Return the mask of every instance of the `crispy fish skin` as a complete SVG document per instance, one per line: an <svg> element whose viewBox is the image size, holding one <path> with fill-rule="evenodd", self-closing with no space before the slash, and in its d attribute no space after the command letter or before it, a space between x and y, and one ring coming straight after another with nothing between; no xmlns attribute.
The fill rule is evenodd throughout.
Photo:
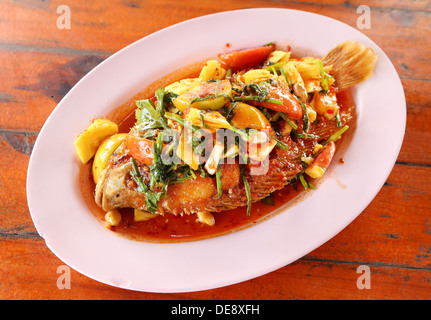
<svg viewBox="0 0 431 320"><path fill-rule="evenodd" d="M198 175L183 182L169 185L166 197L162 197L159 202L159 214L171 213L176 215L181 214L193 214L204 211L217 212L247 205L247 198L240 174L240 166L248 167L237 162L230 164L226 163L221 165L221 177L222 193L221 197L217 199L217 184L215 178L208 177L202 178ZM145 195L137 190L137 186L130 174L132 167L131 161L123 160L128 158L128 150L124 147L120 147L110 160L107 166L101 173L95 191L95 201L105 211L128 207L146 210ZM269 160L267 173L263 175L252 175L249 170L245 170L251 193L252 203L264 198L274 191L283 188L298 173L302 171L302 165L297 161L293 161L288 157L298 157L297 152L289 154L282 150L281 154L274 153L275 157ZM137 163L138 167L143 176L145 175L145 166Z"/></svg>
<svg viewBox="0 0 431 320"><path fill-rule="evenodd" d="M268 158L268 171L262 175L251 175L250 166L237 163L221 165L222 196L217 199L217 186L216 179L211 177L201 178L198 174L195 179L191 178L183 182L169 185L166 197L162 196L158 204L158 214L170 213L175 215L194 214L201 212L219 212L247 205L247 197L240 173L240 166L244 169L250 189L252 202L259 201L275 191L283 188L299 173L303 170L301 156L303 152L309 152L321 140L327 139L339 129L332 122L328 123L323 118L311 124L308 133L314 134L319 138L313 139L302 139L294 140L288 135L278 138L287 145L287 150L275 147ZM95 196L96 203L105 211L113 210L119 208L133 208L146 210L145 195L137 190L137 186L130 174L132 167L130 156L126 147L120 146L110 159L107 166L101 173L96 187ZM148 168L136 161L138 167L144 180L148 182ZM347 124L351 118L350 110L341 113L342 125Z"/></svg>
<svg viewBox="0 0 431 320"><path fill-rule="evenodd" d="M222 179L229 182L229 188L223 188L221 197L216 200L217 188L215 178L208 177L204 178L198 176L177 184L169 185L166 198L162 197L159 203L159 214L171 213L176 215L181 214L193 214L204 211L217 212L247 205L247 198L243 184L240 180L239 175L233 177L229 175L229 171L239 171L239 164L222 164ZM131 185L130 180L131 163L126 162L119 164L110 165L102 171L96 188L95 197L96 203L105 211L128 207L145 210L145 195L136 190L136 187ZM247 179L250 186L252 203L264 198L274 191L283 188L297 173L302 171L302 165L293 165L290 170L275 170L270 176L254 176L247 173Z"/></svg>

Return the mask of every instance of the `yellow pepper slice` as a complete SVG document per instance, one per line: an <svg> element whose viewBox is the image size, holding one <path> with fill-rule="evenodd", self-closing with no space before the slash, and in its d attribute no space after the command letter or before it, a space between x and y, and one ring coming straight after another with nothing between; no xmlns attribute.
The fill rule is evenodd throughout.
<svg viewBox="0 0 431 320"><path fill-rule="evenodd" d="M94 157L92 168L93 178L94 182L97 184L100 173L106 166L110 157L113 153L123 142L127 138L127 134L124 133L120 134L116 134L110 137L103 141L103 142L98 149Z"/></svg>

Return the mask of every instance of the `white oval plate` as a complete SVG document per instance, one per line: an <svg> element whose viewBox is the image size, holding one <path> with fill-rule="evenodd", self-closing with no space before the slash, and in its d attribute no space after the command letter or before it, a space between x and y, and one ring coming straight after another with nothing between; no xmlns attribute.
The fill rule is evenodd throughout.
<svg viewBox="0 0 431 320"><path fill-rule="evenodd" d="M391 62L378 46L357 30L330 18L306 12L286 9L246 9L215 14L193 19L167 28L141 39L108 58L83 78L61 101L45 123L37 139L29 164L27 186L28 202L32 218L39 234L45 239L47 245L58 258L82 274L106 284L134 290L152 292L186 292L215 288L241 282L275 270L300 258L332 238L362 212L380 190L392 169L398 155L404 135L406 116L405 98L400 80ZM212 56L226 49L226 43L231 44L230 50L257 46L271 41L292 46L293 51L306 48L322 56L330 49L345 40L356 40L375 50L379 57L373 77L355 88L354 95L358 110L357 129L349 146L344 155L345 165L332 167L326 178L311 196L256 226L224 236L189 243L157 244L127 240L105 229L88 210L81 196L78 184L79 165L73 143L77 135L87 127L92 119L103 116L132 97L145 86L179 68Z"/></svg>

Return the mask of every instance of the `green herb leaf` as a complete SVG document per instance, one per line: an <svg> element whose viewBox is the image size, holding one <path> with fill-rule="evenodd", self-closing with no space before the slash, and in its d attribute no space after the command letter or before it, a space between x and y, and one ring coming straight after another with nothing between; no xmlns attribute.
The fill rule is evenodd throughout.
<svg viewBox="0 0 431 320"><path fill-rule="evenodd" d="M138 186L137 190L142 193L144 193L149 190L148 189L148 188L144 183L137 167L135 160L132 157L130 160L132 164L132 168L131 175L133 179L137 184Z"/></svg>
<svg viewBox="0 0 431 320"><path fill-rule="evenodd" d="M292 133L297 137L303 139L316 139L317 137L316 135L312 134L297 133L296 131L292 130Z"/></svg>
<svg viewBox="0 0 431 320"><path fill-rule="evenodd" d="M163 194L163 192L155 192L149 191L145 193L146 197L145 200L147 206L146 210L152 213L154 213L157 211L158 207L158 202L159 202L161 197Z"/></svg>
<svg viewBox="0 0 431 320"><path fill-rule="evenodd" d="M209 129L209 127L206 123L204 119L204 115L202 110L199 114L199 116L201 120L202 125L206 128Z"/></svg>
<svg viewBox="0 0 431 320"><path fill-rule="evenodd" d="M286 151L288 150L288 146L283 142L275 138L273 139L275 140L277 144L275 145Z"/></svg>
<svg viewBox="0 0 431 320"><path fill-rule="evenodd" d="M285 80L289 87L290 86L293 84L289 82L291 81L289 80L285 71L284 68L281 68L280 71L283 76Z"/></svg>
<svg viewBox="0 0 431 320"><path fill-rule="evenodd" d="M267 98L266 96L262 97L263 96L256 96L248 95L250 96L246 96L234 97L233 100L236 101L250 101L267 102L281 105L284 103L280 100L271 98Z"/></svg>
<svg viewBox="0 0 431 320"><path fill-rule="evenodd" d="M328 140L323 144L325 145L332 141L334 141L338 140L343 133L349 129L349 127L350 126L346 125L344 127L336 132L328 138Z"/></svg>
<svg viewBox="0 0 431 320"><path fill-rule="evenodd" d="M266 70L272 72L273 72L276 76L278 71L281 71L282 67L285 63L286 62L283 61L279 62L272 64L267 67L266 66Z"/></svg>
<svg viewBox="0 0 431 320"><path fill-rule="evenodd" d="M230 78L232 75L232 69L230 68L226 71L225 78Z"/></svg>
<svg viewBox="0 0 431 320"><path fill-rule="evenodd" d="M138 186L137 191L142 193L146 195L145 196L146 210L150 212L154 213L157 211L158 207L158 202L162 196L163 192L153 192L149 189L147 185L145 185L140 174L135 161L132 157L131 159L132 167L131 175L133 179L137 184Z"/></svg>
<svg viewBox="0 0 431 320"><path fill-rule="evenodd" d="M231 103L227 108L223 108L224 112L225 110L224 115L227 120L230 116L232 112L238 104L236 101L235 103Z"/></svg>
<svg viewBox="0 0 431 320"><path fill-rule="evenodd" d="M315 186L311 183L308 181L307 181L309 186L311 189L316 190Z"/></svg>
<svg viewBox="0 0 431 320"><path fill-rule="evenodd" d="M165 91L164 93L164 88L160 88L155 91L155 95L157 99L156 105L155 108L157 112L158 112L160 116L163 116L164 112L164 97Z"/></svg>
<svg viewBox="0 0 431 320"><path fill-rule="evenodd" d="M298 127L295 122L294 123L291 119L287 119L287 122L295 131Z"/></svg>
<svg viewBox="0 0 431 320"><path fill-rule="evenodd" d="M300 175L299 173L299 178L301 183L305 190L309 189L308 188L308 184L304 177L305 176L301 173Z"/></svg>
<svg viewBox="0 0 431 320"><path fill-rule="evenodd" d="M273 206L275 205L274 202L273 195L272 193L266 197L262 199L261 198L261 202L267 205Z"/></svg>
<svg viewBox="0 0 431 320"><path fill-rule="evenodd" d="M138 107L135 114L137 120L136 125L139 131L143 131L149 129L160 128L169 129L164 119L160 113L154 108L152 103L150 99L146 100L140 100L135 102Z"/></svg>
<svg viewBox="0 0 431 320"><path fill-rule="evenodd" d="M324 91L328 91L329 90L328 83L328 75L325 73L322 61L320 60L318 60L318 64L320 69L321 82L322 88Z"/></svg>
<svg viewBox="0 0 431 320"><path fill-rule="evenodd" d="M201 129L197 127L192 125L187 124L185 120L178 115L172 113L166 112L165 115L166 118L173 120L179 123L184 127L189 129L194 132L196 132Z"/></svg>
<svg viewBox="0 0 431 320"><path fill-rule="evenodd" d="M336 124L338 129L341 125L341 121L340 116L338 111L337 114L335 116Z"/></svg>
<svg viewBox="0 0 431 320"><path fill-rule="evenodd" d="M249 135L246 132L236 128L232 126L231 127L230 129L234 132L247 139L248 140L250 139Z"/></svg>
<svg viewBox="0 0 431 320"><path fill-rule="evenodd" d="M240 168L240 171L243 183L245 188L247 199L247 216L250 216L252 202L251 201L251 196L250 187L248 182L243 168Z"/></svg>
<svg viewBox="0 0 431 320"><path fill-rule="evenodd" d="M214 200L218 199L222 196L222 192L221 175L221 167L222 166L218 165L216 173L216 177L217 187L218 194L217 197L213 197Z"/></svg>
<svg viewBox="0 0 431 320"><path fill-rule="evenodd" d="M194 99L189 102L188 107L190 107L193 103L198 102L204 101L212 99L217 99L215 98L223 97L228 100L230 100L230 96L226 94L216 94L214 95L209 95L201 97L198 97Z"/></svg>
<svg viewBox="0 0 431 320"><path fill-rule="evenodd" d="M299 96L297 96L298 99L302 107L303 111L303 131L306 132L308 131L309 127L308 109L306 105L306 104L303 103Z"/></svg>
<svg viewBox="0 0 431 320"><path fill-rule="evenodd" d="M267 102L275 104L281 105L284 103L280 100L271 98L268 98L263 101L266 102Z"/></svg>

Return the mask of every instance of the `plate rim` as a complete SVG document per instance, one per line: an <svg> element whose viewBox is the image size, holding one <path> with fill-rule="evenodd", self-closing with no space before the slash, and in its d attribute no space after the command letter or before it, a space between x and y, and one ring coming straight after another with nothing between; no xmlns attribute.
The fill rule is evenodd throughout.
<svg viewBox="0 0 431 320"><path fill-rule="evenodd" d="M186 292L197 291L221 287L245 281L275 270L296 260L330 240L360 215L361 213L369 204L379 192L394 166L401 148L404 137L406 122L406 113L405 111L402 131L402 135L398 142L398 145L394 148L396 155L392 165L388 167L383 179L376 185L374 194L368 202L364 202L362 210L356 215L352 215L350 220L344 225L339 227L335 234L328 235L326 239L320 241L318 245L304 254L300 253L296 257L292 257L288 263L281 262L277 266L272 265L264 271L257 271L253 274L249 273L241 279L228 282L222 281L217 284L214 283L208 286L192 287L180 289L168 290L170 289L163 290L159 288L149 288L149 290L142 290L142 288L134 288L127 287L127 283L113 283L88 274L78 266L73 266L66 262L70 266L74 269L87 276L100 282L113 286L121 287L134 290L150 292ZM157 37L160 33L177 28L182 25L193 23L200 20L204 20L209 17L233 14L244 12L278 11L293 12L323 17L340 23L358 32L361 32L340 21L326 16L306 11L293 9L273 8L252 8L246 9L224 11L206 15L186 20L157 31L140 39L121 49L107 58L85 75L63 98L47 119L39 133L35 143L33 151L37 151L39 147L40 141L39 137L44 135L46 128L46 124L53 118L60 108L63 101L68 99L69 96L73 95L79 83L105 66L105 62L115 55L117 56L137 45L145 39L152 37ZM42 230L38 230L40 226L36 221L37 216L33 216L34 212L30 207L34 199L30 199L29 190L31 183L30 179L33 171L33 163L34 157L32 152L29 162L28 168L26 185L27 191L27 201L32 218L37 231L44 238ZM392 63L380 47L362 33L362 35L380 49L389 62L396 73L396 71ZM404 108L406 112L406 106L403 87L401 81L398 77L400 87L402 92ZM52 248L51 244L47 241L46 245L60 260L64 261Z"/></svg>

